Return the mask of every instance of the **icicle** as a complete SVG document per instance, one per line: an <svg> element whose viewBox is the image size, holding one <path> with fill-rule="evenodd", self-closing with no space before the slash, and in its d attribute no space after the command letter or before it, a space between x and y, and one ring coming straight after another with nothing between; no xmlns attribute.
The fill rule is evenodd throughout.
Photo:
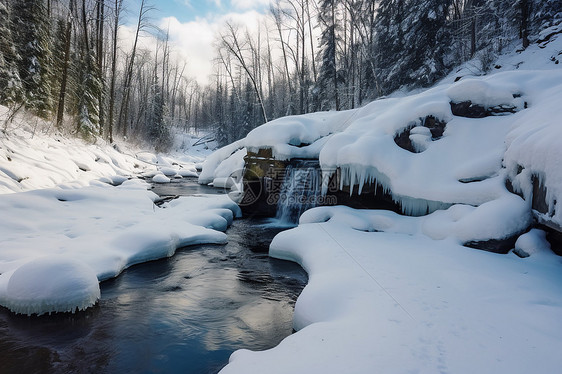
<svg viewBox="0 0 562 374"><path fill-rule="evenodd" d="M361 195L363 187L365 182L366 174L367 172L365 167L361 167L361 172L359 180L358 195Z"/></svg>

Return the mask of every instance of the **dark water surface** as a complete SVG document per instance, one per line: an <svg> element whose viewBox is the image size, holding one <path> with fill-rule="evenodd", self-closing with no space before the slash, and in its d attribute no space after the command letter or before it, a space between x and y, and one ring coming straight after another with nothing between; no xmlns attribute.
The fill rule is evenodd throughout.
<svg viewBox="0 0 562 374"><path fill-rule="evenodd" d="M36 317L17 316L0 307L0 373L215 373L223 367L234 350L242 348L257 350L272 348L292 332L292 317L294 304L308 278L300 266L267 257L268 242L282 229L262 226L262 221L237 219L227 232L230 242L225 245L205 245L182 248L171 258L138 265L126 270L118 277L101 284L101 299L97 306L81 313ZM163 187L172 195L202 193L208 191L190 182L183 181Z"/></svg>

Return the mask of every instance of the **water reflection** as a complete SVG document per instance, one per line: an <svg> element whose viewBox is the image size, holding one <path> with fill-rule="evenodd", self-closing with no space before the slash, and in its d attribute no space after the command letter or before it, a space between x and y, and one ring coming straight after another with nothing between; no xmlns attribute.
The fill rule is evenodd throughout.
<svg viewBox="0 0 562 374"><path fill-rule="evenodd" d="M101 283L102 297L97 306L82 313L31 318L14 315L0 307L0 373L66 373L70 372L123 373L215 373L226 364L231 353L240 348L258 350L271 348L292 332L292 317L295 300L306 283L306 275L302 269L294 264L269 258L266 253L268 243L280 229L262 226L260 221L237 220L229 230L229 243L223 246L209 245L190 247L178 251L174 257L136 266L127 270L117 278Z"/></svg>

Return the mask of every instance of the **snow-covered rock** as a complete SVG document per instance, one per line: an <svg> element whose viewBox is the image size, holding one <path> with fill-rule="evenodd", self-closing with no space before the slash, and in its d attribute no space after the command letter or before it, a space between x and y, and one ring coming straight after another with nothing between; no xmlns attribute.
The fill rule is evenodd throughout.
<svg viewBox="0 0 562 374"><path fill-rule="evenodd" d="M528 232L520 236L517 240L513 252L519 256L524 258L542 253L547 254L551 252L550 250L551 248L550 243L546 239L546 234L543 230L537 229L533 229Z"/></svg>
<svg viewBox="0 0 562 374"><path fill-rule="evenodd" d="M171 180L166 175L159 173L152 177L152 182L157 183L170 183Z"/></svg>

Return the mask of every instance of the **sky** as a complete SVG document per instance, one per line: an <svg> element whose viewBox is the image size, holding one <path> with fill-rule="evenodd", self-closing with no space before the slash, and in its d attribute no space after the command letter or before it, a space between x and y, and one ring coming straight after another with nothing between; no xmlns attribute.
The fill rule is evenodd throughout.
<svg viewBox="0 0 562 374"><path fill-rule="evenodd" d="M167 17L171 16L175 17L178 21L183 23L192 21L203 18L213 18L230 13L241 12L249 10L262 10L267 7L269 0L161 0L155 3L155 6L163 16Z"/></svg>
<svg viewBox="0 0 562 374"><path fill-rule="evenodd" d="M150 22L165 30L169 30L170 40L179 60L186 60L186 73L202 84L207 84L209 76L212 72L212 60L215 55L215 49L214 42L225 22L229 20L248 26L250 29L258 24L266 15L268 8L269 0L147 0L155 9L150 12ZM125 0L127 11L122 32L123 38L128 39L132 38L136 24L136 19L141 0ZM145 38L144 42L147 48L150 48L151 41Z"/></svg>

